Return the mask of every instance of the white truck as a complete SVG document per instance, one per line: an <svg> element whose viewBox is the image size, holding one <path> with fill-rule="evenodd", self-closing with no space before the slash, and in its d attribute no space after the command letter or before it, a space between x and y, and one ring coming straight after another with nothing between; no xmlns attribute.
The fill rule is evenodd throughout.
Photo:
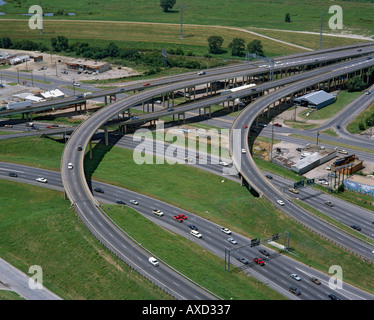
<svg viewBox="0 0 374 320"><path fill-rule="evenodd" d="M85 95L84 96L85 98L90 97L92 96L92 92L87 92L83 94Z"/></svg>
<svg viewBox="0 0 374 320"><path fill-rule="evenodd" d="M7 105L7 109L10 110L18 109L22 109L26 108L31 107L32 104L31 101L23 101L21 102L8 103Z"/></svg>

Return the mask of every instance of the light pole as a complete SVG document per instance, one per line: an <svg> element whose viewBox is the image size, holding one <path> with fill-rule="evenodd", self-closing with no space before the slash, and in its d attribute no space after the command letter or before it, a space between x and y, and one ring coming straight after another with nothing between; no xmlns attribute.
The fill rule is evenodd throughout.
<svg viewBox="0 0 374 320"><path fill-rule="evenodd" d="M316 144L318 147L319 139L319 131L317 131L317 137Z"/></svg>

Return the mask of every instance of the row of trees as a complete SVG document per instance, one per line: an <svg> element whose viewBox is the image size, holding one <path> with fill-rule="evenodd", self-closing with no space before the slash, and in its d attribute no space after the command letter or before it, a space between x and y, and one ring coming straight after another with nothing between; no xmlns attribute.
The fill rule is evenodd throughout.
<svg viewBox="0 0 374 320"><path fill-rule="evenodd" d="M160 68L165 66L162 60L160 51L156 50L140 50L123 48L119 47L116 43L112 42L104 46L92 45L86 42L79 42L69 43L69 39L64 36L59 36L51 39L50 46L47 46L43 43L36 42L29 40L16 40L14 41L8 37L0 38L0 48L11 49L16 49L30 51L48 51L69 54L82 57L87 59L100 60L107 58L111 58L119 60L124 64L130 61L137 65L144 65L153 68ZM173 53L179 57L168 57L166 67L170 68L177 67L191 69L200 69L201 67L200 62L184 56L184 51L181 49L176 49Z"/></svg>
<svg viewBox="0 0 374 320"><path fill-rule="evenodd" d="M236 56L241 57L245 56L246 52L253 53L258 54L256 55L264 56L262 44L260 40L253 40L246 45L244 39L240 38L234 38L228 47L231 51L232 56ZM213 54L220 54L226 52L222 47L224 40L221 36L214 35L207 38L208 43L209 52Z"/></svg>

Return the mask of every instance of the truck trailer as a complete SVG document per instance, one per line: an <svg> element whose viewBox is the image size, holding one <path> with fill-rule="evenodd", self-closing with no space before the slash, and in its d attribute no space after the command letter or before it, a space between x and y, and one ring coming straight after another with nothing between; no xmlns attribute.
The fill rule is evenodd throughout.
<svg viewBox="0 0 374 320"><path fill-rule="evenodd" d="M31 101L21 101L23 102L19 102L9 103L7 105L7 109L9 110L22 109L26 108L31 107L32 104Z"/></svg>

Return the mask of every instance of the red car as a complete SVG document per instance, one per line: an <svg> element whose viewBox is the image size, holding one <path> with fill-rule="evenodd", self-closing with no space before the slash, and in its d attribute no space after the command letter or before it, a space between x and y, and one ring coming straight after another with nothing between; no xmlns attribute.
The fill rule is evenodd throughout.
<svg viewBox="0 0 374 320"><path fill-rule="evenodd" d="M53 126L51 125L47 125L46 128L53 128Z"/></svg>
<svg viewBox="0 0 374 320"><path fill-rule="evenodd" d="M254 258L253 261L257 264L258 264L262 266L266 265L265 264L263 260L259 258Z"/></svg>
<svg viewBox="0 0 374 320"><path fill-rule="evenodd" d="M187 217L183 214L178 214L177 217L184 220L187 220Z"/></svg>
<svg viewBox="0 0 374 320"><path fill-rule="evenodd" d="M178 216L180 215L172 217L177 221L179 222L183 222L183 219Z"/></svg>
<svg viewBox="0 0 374 320"><path fill-rule="evenodd" d="M144 86L149 86L150 84L151 83L148 83L144 84Z"/></svg>
<svg viewBox="0 0 374 320"><path fill-rule="evenodd" d="M247 128L249 126L245 125L244 124L244 128Z"/></svg>
<svg viewBox="0 0 374 320"><path fill-rule="evenodd" d="M282 124L276 123L274 123L274 126L278 127L282 127Z"/></svg>

